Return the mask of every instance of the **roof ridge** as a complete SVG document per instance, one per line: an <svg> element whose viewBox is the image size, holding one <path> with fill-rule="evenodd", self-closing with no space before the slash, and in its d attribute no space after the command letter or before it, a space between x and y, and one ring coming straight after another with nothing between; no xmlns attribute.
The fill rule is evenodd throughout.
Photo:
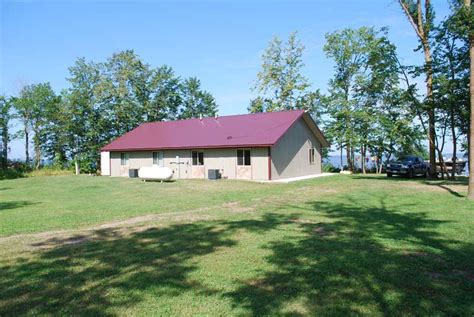
<svg viewBox="0 0 474 317"><path fill-rule="evenodd" d="M292 110L284 110L278 111L262 112L250 113L242 114L222 115L221 117L219 114L218 118L238 117L241 116L250 116L265 115L277 113L292 112L303 112L306 110L300 109L294 109ZM215 119L215 117L211 116L207 117L203 117L202 119L198 118L190 118L173 120L165 121L157 121L143 122L141 125L157 123L180 122L198 120L204 120Z"/></svg>

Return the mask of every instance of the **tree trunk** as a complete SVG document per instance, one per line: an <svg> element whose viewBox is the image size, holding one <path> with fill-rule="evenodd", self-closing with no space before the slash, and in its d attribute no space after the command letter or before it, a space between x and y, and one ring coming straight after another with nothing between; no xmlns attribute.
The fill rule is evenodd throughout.
<svg viewBox="0 0 474 317"><path fill-rule="evenodd" d="M41 148L38 140L35 138L34 142L35 158L35 169L38 170L40 166L41 162Z"/></svg>
<svg viewBox="0 0 474 317"><path fill-rule="evenodd" d="M429 150L430 172L430 177L431 179L435 179L437 178L436 165L436 150L434 141L436 137L435 128L434 110L432 109L428 111L429 119Z"/></svg>
<svg viewBox="0 0 474 317"><path fill-rule="evenodd" d="M440 167L441 174L441 178L444 180L446 174L446 178L449 178L449 174L444 160L443 154L447 129L447 125L445 122L441 135L441 142L437 139L436 145L436 149L438 154L438 163Z"/></svg>
<svg viewBox="0 0 474 317"><path fill-rule="evenodd" d="M422 1L420 0L416 1L417 9L417 15L413 14L410 9L408 4L403 0L398 0L410 23L413 27L422 45L424 54L426 81L426 91L427 89L426 100L427 104L426 111L428 118L428 135L429 148L430 170L430 178L437 178L436 167L436 153L435 142L436 138L435 123L435 113L433 99L433 76L431 50L429 42L429 38L430 26L426 24L431 16L430 10L431 6L430 0L425 0L425 6L424 17L426 21L423 18Z"/></svg>
<svg viewBox="0 0 474 317"><path fill-rule="evenodd" d="M433 105L433 77L431 53L429 44L427 40L423 41L423 45L425 58L426 70L426 82L428 109L428 120L429 130L428 134L429 148L430 170L430 179L437 179L436 164L436 151L435 142L436 138L435 123L435 111Z"/></svg>
<svg viewBox="0 0 474 317"><path fill-rule="evenodd" d="M355 169L355 148L353 147L351 147L351 160L352 170L353 172L357 171Z"/></svg>
<svg viewBox="0 0 474 317"><path fill-rule="evenodd" d="M354 171L352 164L351 155L351 149L349 145L346 145L346 157L348 170L352 172Z"/></svg>
<svg viewBox="0 0 474 317"><path fill-rule="evenodd" d="M467 154L468 168L468 172L470 172L470 170L469 165L471 161L470 160L470 144L471 146L470 140L471 136L470 133L470 129L468 126L467 137Z"/></svg>
<svg viewBox="0 0 474 317"><path fill-rule="evenodd" d="M468 198L474 200L474 139L474 80L474 36L471 36L470 43L470 61L471 59L470 66L470 118L469 141L469 162L468 160L469 168L469 177L468 194Z"/></svg>
<svg viewBox="0 0 474 317"><path fill-rule="evenodd" d="M474 77L474 35L472 21L471 17L472 13L471 10L471 6L472 0L465 0L465 5L467 8L469 16L469 21L468 19L470 35L469 36L470 46L469 50L470 60L470 120L469 143L469 174L468 197L469 199L474 200L474 141Z"/></svg>
<svg viewBox="0 0 474 317"><path fill-rule="evenodd" d="M450 126L452 141L452 145L453 149L451 161L452 161L452 167L451 176L447 176L452 180L456 180L456 172L457 150L457 144L456 125L455 118L456 120L455 107L458 106L451 103L449 105ZM451 45L449 56L450 56L449 61L449 68L451 75L451 81L454 83L456 79L456 71L453 59L454 59L454 49ZM456 90L451 87L451 93L453 96L456 94ZM454 42L453 45L454 47Z"/></svg>
<svg viewBox="0 0 474 317"><path fill-rule="evenodd" d="M344 166L343 163L343 148L341 143L340 154L340 161L341 171L342 171Z"/></svg>
<svg viewBox="0 0 474 317"><path fill-rule="evenodd" d="M2 132L2 159L1 166L4 170L5 169L8 167L8 146L9 138L8 129L8 125L6 124Z"/></svg>
<svg viewBox="0 0 474 317"><path fill-rule="evenodd" d="M424 27L421 15L421 1L418 1L418 23L421 35L421 39L424 53L426 73L427 105L428 110L429 132L428 141L429 139L430 177L432 179L437 179L436 164L436 153L435 142L436 138L435 119L435 112L433 96L433 74L431 50L429 40L429 27ZM430 0L425 0L425 17L428 21L428 15L430 4Z"/></svg>
<svg viewBox="0 0 474 317"><path fill-rule="evenodd" d="M24 130L25 138L25 160L27 167L29 164L29 132L27 127L25 126Z"/></svg>
<svg viewBox="0 0 474 317"><path fill-rule="evenodd" d="M444 161L444 159L442 155L442 151L438 149L437 148L438 153L438 157L440 168L441 174L441 178L444 179L446 174L447 179L449 175L448 174L446 165Z"/></svg>
<svg viewBox="0 0 474 317"><path fill-rule="evenodd" d="M352 158L353 158L351 141L350 140L350 136L349 138L346 134L346 154L348 170L351 172L354 172L354 167ZM346 128L352 127L351 126L351 119L349 116L349 98L350 84L346 82L346 85L344 89L345 101L345 106L346 110L345 119Z"/></svg>
<svg viewBox="0 0 474 317"><path fill-rule="evenodd" d="M80 168L79 163L77 157L75 159L75 175L79 175L80 173Z"/></svg>
<svg viewBox="0 0 474 317"><path fill-rule="evenodd" d="M365 174L366 174L365 157L366 155L365 150L366 152L365 147L362 147L361 150L361 163L362 173Z"/></svg>
<svg viewBox="0 0 474 317"><path fill-rule="evenodd" d="M455 181L456 176L456 172L457 150L457 141L456 130L454 114L454 110L455 109L451 108L451 126L452 144L453 148L452 163L451 179Z"/></svg>
<svg viewBox="0 0 474 317"><path fill-rule="evenodd" d="M389 163L392 155L392 154L391 150L387 156L385 163L386 162L387 165ZM382 155L379 157L381 157L380 160L381 161L380 166L380 173L382 173L383 164Z"/></svg>

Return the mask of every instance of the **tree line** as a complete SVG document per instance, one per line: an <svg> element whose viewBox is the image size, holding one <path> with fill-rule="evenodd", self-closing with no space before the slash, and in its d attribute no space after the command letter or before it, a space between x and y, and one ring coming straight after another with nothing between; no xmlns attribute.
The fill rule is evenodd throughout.
<svg viewBox="0 0 474 317"><path fill-rule="evenodd" d="M389 39L389 31L385 28L363 27L356 29L343 29L327 34L323 53L334 62L334 72L325 93L311 87L308 79L303 74L303 58L304 46L295 32L284 41L276 36L270 43L262 56L262 66L253 89L257 97L250 101L248 112L255 112L300 109L308 110L325 131L332 144L346 154L348 169L354 170L357 153L364 159L368 153L376 158L377 171L381 172L383 164L394 156L410 153L428 156L431 164L430 177L436 178L436 159L444 166L443 175L447 174L442 155L448 139L452 140L454 164L459 151L467 151L471 162L469 195L474 197L474 151L473 147L474 115L471 107L474 96L472 64L474 57L474 18L471 0L450 0L451 14L439 21L435 20L435 10L430 0L399 0L399 7L418 38L419 46L414 49L423 53L424 62L420 65L403 65L397 55L397 48ZM84 171L95 171L98 167L100 147L143 122L180 119L214 114L218 109L212 94L203 90L197 78L180 79L169 66L152 68L132 51L123 51L113 55L104 62L98 63L79 58L69 70L69 88L56 94L48 83L24 86L18 96L8 97L0 96L0 159L3 167L7 165L8 143L11 138L25 138L25 161L30 162L29 146L32 141L34 156L31 161L38 167L44 157L60 167L73 162ZM11 136L9 130L12 117L21 122L22 130ZM413 81L417 78L425 79L425 88L420 87ZM428 152L423 145L423 140L428 140ZM362 171L365 172L365 160L361 159Z"/></svg>
<svg viewBox="0 0 474 317"><path fill-rule="evenodd" d="M423 65L403 65L397 55L396 47L389 39L388 28L363 27L356 29L345 29L326 34L326 42L323 48L325 55L334 62L334 73L328 84L327 93L323 94L318 90L312 90L307 78L302 75L304 46L297 38L297 33L292 33L286 42L277 37L271 41L262 56L262 66L253 90L258 95L249 104L249 112L295 109L309 110L325 131L332 144L345 153L348 170L354 171L356 154L360 154L362 171L365 172L365 156L369 153L376 158L375 163L379 172L384 164L395 156L406 154L416 154L429 157L431 165L430 177L436 178L436 157L441 163L443 175L447 175L442 153L449 137L452 141L454 163L459 152L459 143L462 151L468 151L472 130L469 125L471 113L470 88L470 52L473 35L473 18L471 1L451 0L451 14L439 22L435 22L434 9L429 0L399 0L399 5L418 37L420 46L413 49L423 51L424 61ZM424 90L413 82L415 78L424 78L426 83ZM428 152L423 145L423 140L428 140ZM450 177L455 177L454 168Z"/></svg>
<svg viewBox="0 0 474 317"><path fill-rule="evenodd" d="M43 160L48 160L58 167L64 168L73 162L76 167L76 172L94 172L99 168L100 148L112 140L124 134L143 122L182 119L204 116L213 116L217 111L218 107L214 98L210 93L202 89L200 80L194 77L183 79L177 76L171 67L165 66L154 68L147 64L130 49L114 54L104 62L94 62L79 58L69 70L69 87L56 94L48 82L24 86L17 96L8 97L0 96L0 135L1 163L3 168L7 167L9 141L14 138L24 139L26 163L38 168ZM17 133L11 134L11 126L14 119L20 123L21 127ZM33 144L33 155L28 151Z"/></svg>

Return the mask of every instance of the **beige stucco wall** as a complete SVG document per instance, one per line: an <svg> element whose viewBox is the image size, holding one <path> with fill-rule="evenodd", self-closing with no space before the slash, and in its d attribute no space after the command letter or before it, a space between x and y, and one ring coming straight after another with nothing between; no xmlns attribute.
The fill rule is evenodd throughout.
<svg viewBox="0 0 474 317"><path fill-rule="evenodd" d="M321 155L321 145L303 119L299 119L282 137L271 149L272 165L272 180L294 177L317 174L320 174L322 170ZM313 165L309 163L309 149L315 147L315 156Z"/></svg>
<svg viewBox="0 0 474 317"><path fill-rule="evenodd" d="M188 150L172 150L168 151L164 151L164 166L173 169L173 179L184 179L191 178L191 163L192 165L191 156L191 152ZM176 164L178 160L177 156L179 156L179 162L182 164ZM151 154L152 156L152 151Z"/></svg>
<svg viewBox="0 0 474 317"><path fill-rule="evenodd" d="M204 178L207 178L209 169L219 169L224 178L233 179L237 178L237 149L204 149ZM179 179L192 178L192 175L203 175L198 169L203 167L192 167L191 150L164 150L164 166L172 169L174 173L172 178ZM142 152L129 152L129 166L120 166L120 152L110 152L111 168L111 176L128 176L128 168L139 168L143 166L152 166L153 160L152 151L146 151ZM251 171L251 179L256 180L268 180L268 148L251 148L251 165L249 168ZM183 163L178 166L176 156L179 156L179 161Z"/></svg>
<svg viewBox="0 0 474 317"><path fill-rule="evenodd" d="M252 179L257 180L268 180L269 176L268 174L269 170L268 163L269 165L268 152L268 148L253 148L251 151L252 178Z"/></svg>
<svg viewBox="0 0 474 317"><path fill-rule="evenodd" d="M109 176L120 176L120 153L114 152L110 152L110 173L111 175Z"/></svg>
<svg viewBox="0 0 474 317"><path fill-rule="evenodd" d="M234 179L236 176L236 164L237 166L236 149L208 149L204 150L204 154L205 174L208 175L208 169L219 169L222 176L224 178Z"/></svg>
<svg viewBox="0 0 474 317"><path fill-rule="evenodd" d="M111 168L111 176L128 176L128 167L133 169L148 166L152 166L153 161L152 156L152 152L129 152L129 166L121 166L121 153L117 152L110 152Z"/></svg>

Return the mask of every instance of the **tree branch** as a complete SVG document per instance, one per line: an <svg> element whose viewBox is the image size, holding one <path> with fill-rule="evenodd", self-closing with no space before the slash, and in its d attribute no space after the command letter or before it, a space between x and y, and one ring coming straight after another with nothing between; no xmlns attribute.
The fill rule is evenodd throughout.
<svg viewBox="0 0 474 317"><path fill-rule="evenodd" d="M399 2L402 8L410 23L414 29L419 38L422 39L423 37L423 35L418 28L418 27L413 18L406 4L403 0L399 0Z"/></svg>
<svg viewBox="0 0 474 317"><path fill-rule="evenodd" d="M426 40L425 35L423 24L423 17L421 0L417 0L417 10L418 16L417 18L418 28L421 34L421 37L422 41ZM429 2L429 0L425 0L425 6L427 6ZM428 12L428 7L426 7L426 12ZM425 18L427 19L428 17L426 16Z"/></svg>

